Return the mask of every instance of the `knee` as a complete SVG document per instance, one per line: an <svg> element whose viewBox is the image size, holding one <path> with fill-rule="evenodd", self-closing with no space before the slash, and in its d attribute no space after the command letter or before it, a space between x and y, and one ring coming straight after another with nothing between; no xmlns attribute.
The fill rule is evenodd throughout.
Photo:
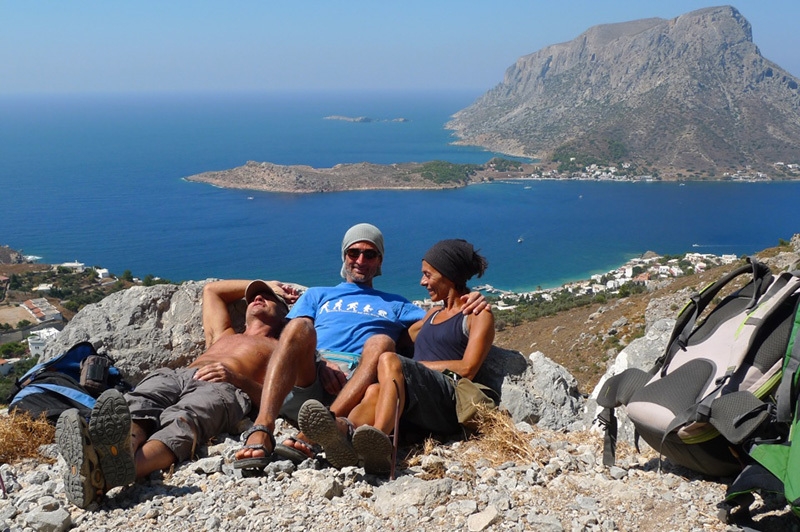
<svg viewBox="0 0 800 532"><path fill-rule="evenodd" d="M148 439L153 430L148 430L145 426L145 422L141 420L131 421L131 449L134 454Z"/></svg>
<svg viewBox="0 0 800 532"><path fill-rule="evenodd" d="M369 386L365 392L363 402L370 403L376 403L380 390L380 385L376 383Z"/></svg>
<svg viewBox="0 0 800 532"><path fill-rule="evenodd" d="M297 347L302 346L306 349L310 349L315 352L317 340L316 332L312 319L302 317L290 320L283 328L279 341L281 345L285 345Z"/></svg>
<svg viewBox="0 0 800 532"><path fill-rule="evenodd" d="M402 373L401 363L398 355L392 352L386 352L381 354L378 360L378 375L379 381L384 380L389 380L396 377Z"/></svg>
<svg viewBox="0 0 800 532"><path fill-rule="evenodd" d="M396 349L395 342L388 335L380 334L376 334L367 339L362 350L362 358L377 358L381 354L388 351L393 353Z"/></svg>

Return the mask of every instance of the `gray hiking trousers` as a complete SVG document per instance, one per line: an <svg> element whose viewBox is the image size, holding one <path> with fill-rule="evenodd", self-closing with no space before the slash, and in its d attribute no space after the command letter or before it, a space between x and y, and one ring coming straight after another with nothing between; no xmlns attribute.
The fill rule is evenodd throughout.
<svg viewBox="0 0 800 532"><path fill-rule="evenodd" d="M246 393L229 383L205 382L192 378L198 368L161 368L150 373L130 392L125 395L133 420L153 429L148 439L160 441L172 451L180 462L191 459L194 449L221 433L235 433L240 422L249 412L252 405Z"/></svg>

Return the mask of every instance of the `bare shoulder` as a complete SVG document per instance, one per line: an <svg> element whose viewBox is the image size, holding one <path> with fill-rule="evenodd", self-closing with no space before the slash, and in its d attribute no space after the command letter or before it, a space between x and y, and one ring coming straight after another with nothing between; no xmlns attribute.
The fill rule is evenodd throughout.
<svg viewBox="0 0 800 532"><path fill-rule="evenodd" d="M467 323L470 330L494 328L494 315L490 312L482 312L478 314L471 314L467 316Z"/></svg>

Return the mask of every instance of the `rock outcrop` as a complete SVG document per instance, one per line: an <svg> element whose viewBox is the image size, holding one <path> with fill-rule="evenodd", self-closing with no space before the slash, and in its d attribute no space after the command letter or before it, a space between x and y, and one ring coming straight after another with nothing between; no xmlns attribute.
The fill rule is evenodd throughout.
<svg viewBox="0 0 800 532"><path fill-rule="evenodd" d="M563 154L592 157L611 163L626 161L664 171L665 178L680 172L697 177L721 177L723 172L751 165L755 169L773 171L772 164L796 157L800 135L800 80L762 56L753 41L750 23L732 6L701 9L670 20L655 18L592 27L572 41L552 45L522 57L506 71L504 80L466 109L459 111L448 125L467 144L481 145L496 151L549 159L559 148Z"/></svg>
<svg viewBox="0 0 800 532"><path fill-rule="evenodd" d="M0 264L20 264L25 262L25 257L21 253L17 251L12 249L6 245L2 245L0 248Z"/></svg>
<svg viewBox="0 0 800 532"><path fill-rule="evenodd" d="M136 384L149 371L163 366L174 367L185 366L204 351L205 343L202 327L202 282L188 282L178 286L166 284L148 287L138 286L112 294L97 303L89 305L76 314L59 335L49 342L42 358L47 361L80 341L89 341L99 350L105 350L114 360L127 379ZM243 329L243 307L231 313L236 317L235 325Z"/></svg>

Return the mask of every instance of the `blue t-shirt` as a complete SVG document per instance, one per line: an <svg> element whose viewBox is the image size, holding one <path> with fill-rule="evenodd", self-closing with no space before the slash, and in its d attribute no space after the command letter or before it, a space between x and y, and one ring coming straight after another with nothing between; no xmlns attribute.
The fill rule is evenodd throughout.
<svg viewBox="0 0 800 532"><path fill-rule="evenodd" d="M293 306L287 318L308 317L314 320L314 326L317 333L317 349L355 353L360 353L367 339L376 334L384 334L389 336L396 342L404 330L425 316L425 311L401 296L383 292L355 283L344 282L334 287L313 287L308 289Z"/></svg>

